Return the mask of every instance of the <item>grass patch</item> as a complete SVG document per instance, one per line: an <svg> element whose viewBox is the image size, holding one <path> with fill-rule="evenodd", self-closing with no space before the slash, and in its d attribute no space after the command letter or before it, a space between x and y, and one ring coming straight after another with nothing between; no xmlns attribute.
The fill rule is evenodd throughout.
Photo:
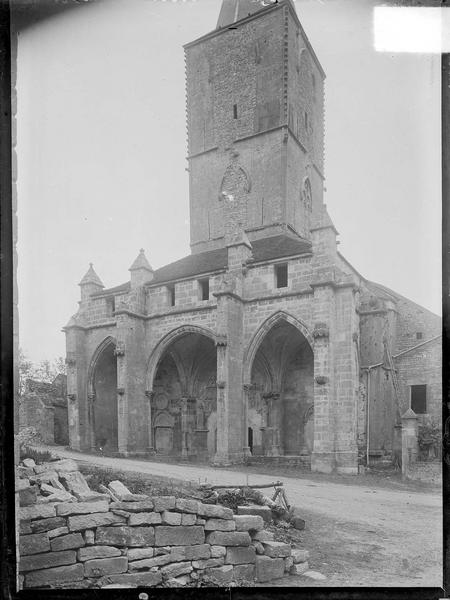
<svg viewBox="0 0 450 600"><path fill-rule="evenodd" d="M20 446L20 460L25 460L23 459L29 458L34 460L36 464L38 464L51 461L53 459L53 455L49 451L45 450L38 449L28 446Z"/></svg>

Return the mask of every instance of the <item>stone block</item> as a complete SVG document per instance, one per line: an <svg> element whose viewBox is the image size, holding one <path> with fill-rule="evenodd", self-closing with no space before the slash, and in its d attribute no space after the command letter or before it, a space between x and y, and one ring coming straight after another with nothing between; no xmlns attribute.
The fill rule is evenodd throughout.
<svg viewBox="0 0 450 600"><path fill-rule="evenodd" d="M199 503L198 510L198 515L202 517L212 518L227 519L233 519L233 511L229 508L218 505L211 505L207 504Z"/></svg>
<svg viewBox="0 0 450 600"><path fill-rule="evenodd" d="M214 545L210 547L211 549L211 557L214 558L218 558L225 557L226 553L226 546Z"/></svg>
<svg viewBox="0 0 450 600"><path fill-rule="evenodd" d="M153 502L154 506L154 510L158 512L162 512L166 510L171 510L175 509L176 505L176 500L175 496L159 496L157 497L152 497Z"/></svg>
<svg viewBox="0 0 450 600"><path fill-rule="evenodd" d="M34 482L40 484L45 483L49 483L54 480L58 478L58 474L54 471L46 471L44 472L36 475L32 477L30 477L30 482Z"/></svg>
<svg viewBox="0 0 450 600"><path fill-rule="evenodd" d="M266 530L262 530L257 532L252 532L252 538L253 540L261 542L266 541L274 541L274 535L273 533Z"/></svg>
<svg viewBox="0 0 450 600"><path fill-rule="evenodd" d="M142 501L124 502L113 502L109 505L111 510L121 510L126 511L132 513L145 512L149 512L154 510L154 504L151 499L147 499Z"/></svg>
<svg viewBox="0 0 450 600"><path fill-rule="evenodd" d="M314 580L325 580L326 578L326 576L319 572L311 570L309 570L303 573L304 576Z"/></svg>
<svg viewBox="0 0 450 600"><path fill-rule="evenodd" d="M52 530L53 529L62 527L66 525L66 520L61 517L50 517L52 518L43 519L31 522L31 528L34 533L38 533Z"/></svg>
<svg viewBox="0 0 450 600"><path fill-rule="evenodd" d="M236 524L234 520L224 519L218 519L210 518L212 519L207 519L205 525L204 524L205 531L236 531Z"/></svg>
<svg viewBox="0 0 450 600"><path fill-rule="evenodd" d="M294 564L294 560L293 560L292 556L291 556L284 558L285 566L285 572L289 572L291 568Z"/></svg>
<svg viewBox="0 0 450 600"><path fill-rule="evenodd" d="M168 578L167 579L190 573L193 569L191 562L181 562L179 563L171 564L161 567L161 572L164 578Z"/></svg>
<svg viewBox="0 0 450 600"><path fill-rule="evenodd" d="M145 572L141 573L126 573L119 575L110 575L103 578L99 581L100 584L109 585L119 584L129 588L142 587L153 587L160 584L162 581L162 576L161 572Z"/></svg>
<svg viewBox="0 0 450 600"><path fill-rule="evenodd" d="M19 491L19 505L22 507L27 507L36 504L37 500L37 491L36 486L29 486L20 490Z"/></svg>
<svg viewBox="0 0 450 600"><path fill-rule="evenodd" d="M70 582L81 581L84 577L84 569L82 564L78 563L67 566L63 566L27 573L25 576L25 587L46 587L44 586L56 587L65 582Z"/></svg>
<svg viewBox="0 0 450 600"><path fill-rule="evenodd" d="M84 562L89 560L111 558L117 557L121 556L121 551L117 548L110 546L89 546L87 547L83 547L78 550L78 561Z"/></svg>
<svg viewBox="0 0 450 600"><path fill-rule="evenodd" d="M66 550L68 551L56 552L50 552L43 554L37 554L21 557L19 564L19 571L24 572L31 571L72 564L76 562L76 552L72 550Z"/></svg>
<svg viewBox="0 0 450 600"><path fill-rule="evenodd" d="M121 482L118 479L109 483L108 486L109 489L118 500L126 502L129 501L133 501L134 494Z"/></svg>
<svg viewBox="0 0 450 600"><path fill-rule="evenodd" d="M257 541L253 541L252 544L255 549L256 553L259 555L263 555L265 552L264 547L262 543Z"/></svg>
<svg viewBox="0 0 450 600"><path fill-rule="evenodd" d="M259 582L266 582L275 579L282 578L284 575L284 568L285 564L283 558L271 558L267 556L257 556L255 564L256 570L255 569L256 579Z"/></svg>
<svg viewBox="0 0 450 600"><path fill-rule="evenodd" d="M197 518L195 514L186 513L181 515L181 524L184 525L189 526L197 524Z"/></svg>
<svg viewBox="0 0 450 600"><path fill-rule="evenodd" d="M195 569L199 569L201 570L209 568L223 566L224 564L224 560L223 556L218 558L214 558L199 560L192 561L192 565Z"/></svg>
<svg viewBox="0 0 450 600"><path fill-rule="evenodd" d="M45 552L50 551L50 545L49 538L47 533L38 533L34 534L22 536L22 534L19 538L19 552L20 556L42 553Z"/></svg>
<svg viewBox="0 0 450 600"><path fill-rule="evenodd" d="M19 466L18 468L17 466L17 474L21 477L29 478L34 476L35 474L34 469L32 468L27 467L23 466Z"/></svg>
<svg viewBox="0 0 450 600"><path fill-rule="evenodd" d="M31 522L29 521L21 521L19 524L19 531L20 535L25 535L33 533L33 531L31 527Z"/></svg>
<svg viewBox="0 0 450 600"><path fill-rule="evenodd" d="M159 567L166 565L170 563L177 562L170 554L165 554L153 557L129 562L129 570L132 571L148 570L149 569Z"/></svg>
<svg viewBox="0 0 450 600"><path fill-rule="evenodd" d="M237 515L256 515L261 517L266 523L272 521L272 512L270 507L266 506L252 505L247 506L237 506Z"/></svg>
<svg viewBox="0 0 450 600"><path fill-rule="evenodd" d="M48 535L49 539L52 539L58 537L62 535L65 535L69 533L69 531L68 527L64 526L48 531Z"/></svg>
<svg viewBox="0 0 450 600"><path fill-rule="evenodd" d="M176 507L175 505L176 510L183 511L181 512L196 514L198 511L199 506L199 502L195 500L189 499L178 498L176 501Z"/></svg>
<svg viewBox="0 0 450 600"><path fill-rule="evenodd" d="M225 586L230 584L233 578L233 565L224 565L224 566L207 569L204 571L204 575L220 586Z"/></svg>
<svg viewBox="0 0 450 600"><path fill-rule="evenodd" d="M80 472L76 471L77 472L64 472L60 474L60 478L64 484L64 485L67 490L75 495L78 494L89 494L91 491L84 477Z"/></svg>
<svg viewBox="0 0 450 600"><path fill-rule="evenodd" d="M302 549L292 549L291 551L291 555L295 564L306 562L309 558L309 551Z"/></svg>
<svg viewBox="0 0 450 600"><path fill-rule="evenodd" d="M90 490L92 491L80 493L78 492L73 492L74 496L76 497L79 502L92 502L104 500L110 501L111 498L109 494L99 493L101 492L97 492Z"/></svg>
<svg viewBox="0 0 450 600"><path fill-rule="evenodd" d="M94 513L104 513L108 512L109 508L109 503L106 501L94 501L96 502L68 503L63 503L56 506L56 514L59 516L63 516L78 515Z"/></svg>
<svg viewBox="0 0 450 600"><path fill-rule="evenodd" d="M173 561L198 560L211 558L211 548L209 544L197 544L199 545L175 546L169 547L171 556Z"/></svg>
<svg viewBox="0 0 450 600"><path fill-rule="evenodd" d="M233 573L233 577L234 581L241 583L242 582L253 582L255 578L255 564L239 564L234 566Z"/></svg>
<svg viewBox="0 0 450 600"><path fill-rule="evenodd" d="M292 575L302 575L308 571L309 570L309 566L308 562L302 562L304 563L293 564L290 569L289 573Z"/></svg>
<svg viewBox="0 0 450 600"><path fill-rule="evenodd" d="M16 477L15 482L15 492L19 492L26 489L30 487L30 483L28 479L20 478Z"/></svg>
<svg viewBox="0 0 450 600"><path fill-rule="evenodd" d="M19 510L19 520L29 520L42 519L56 516L55 506L52 504L42 504L40 505L36 505L25 507L21 507Z"/></svg>
<svg viewBox="0 0 450 600"><path fill-rule="evenodd" d="M181 525L181 514L179 513L167 511L163 511L161 514L162 523L166 525Z"/></svg>
<svg viewBox="0 0 450 600"><path fill-rule="evenodd" d="M84 531L84 537L86 545L94 545L95 543L95 532L92 530L88 530Z"/></svg>
<svg viewBox="0 0 450 600"><path fill-rule="evenodd" d="M205 536L203 527L195 525L196 526L160 526L155 529L155 546L175 546L201 544L205 543Z"/></svg>
<svg viewBox="0 0 450 600"><path fill-rule="evenodd" d="M80 548L85 545L84 539L81 533L72 533L67 535L55 537L50 543L52 551L59 551Z"/></svg>
<svg viewBox="0 0 450 600"><path fill-rule="evenodd" d="M27 467L28 468L32 468L36 466L34 459L30 458L25 458L22 462L23 466Z"/></svg>
<svg viewBox="0 0 450 600"><path fill-rule="evenodd" d="M68 517L68 527L71 532L94 528L109 525L117 525L125 522L125 518L108 512L109 513L94 513L87 515L77 515Z"/></svg>
<svg viewBox="0 0 450 600"><path fill-rule="evenodd" d="M236 524L236 531L258 531L263 530L264 522L261 516L255 515L234 515L234 521Z"/></svg>
<svg viewBox="0 0 450 600"><path fill-rule="evenodd" d="M256 557L256 552L254 546L247 546L243 547L228 547L226 552L225 563L228 564L250 564L255 563Z"/></svg>
<svg viewBox="0 0 450 600"><path fill-rule="evenodd" d="M154 557L154 548L136 548L128 549L128 554L127 554L129 562L137 560L152 558Z"/></svg>
<svg viewBox="0 0 450 600"><path fill-rule="evenodd" d="M62 490L51 485L50 484L42 483L40 487L41 493L48 496L49 495L55 496L55 499L62 502L70 501L76 499L68 491Z"/></svg>
<svg viewBox="0 0 450 600"><path fill-rule="evenodd" d="M99 577L111 574L125 573L128 568L128 559L122 556L118 557L99 559L89 560L84 563L84 569L85 577Z"/></svg>
<svg viewBox="0 0 450 600"><path fill-rule="evenodd" d="M233 546L249 546L251 542L251 539L248 532L227 532L215 531L210 533L207 537L207 541L210 545Z"/></svg>
<svg viewBox="0 0 450 600"><path fill-rule="evenodd" d="M139 527L120 526L116 527L99 527L96 532L96 544L117 546L122 547L136 547L153 546L155 542L155 535L153 527Z"/></svg>
<svg viewBox="0 0 450 600"><path fill-rule="evenodd" d="M305 520L299 517L293 517L290 521L291 526L298 530L304 530L306 525Z"/></svg>
<svg viewBox="0 0 450 600"><path fill-rule="evenodd" d="M128 525L132 526L149 525L160 524L162 523L161 514L157 512L146 512L148 513L142 512L144 513L134 513L129 515L128 521Z"/></svg>
<svg viewBox="0 0 450 600"><path fill-rule="evenodd" d="M262 542L265 551L265 555L274 558L284 558L291 555L291 549L290 545L282 542L267 541Z"/></svg>
<svg viewBox="0 0 450 600"><path fill-rule="evenodd" d="M202 518L198 517L197 516L196 523L198 525L204 525L206 524L206 520Z"/></svg>

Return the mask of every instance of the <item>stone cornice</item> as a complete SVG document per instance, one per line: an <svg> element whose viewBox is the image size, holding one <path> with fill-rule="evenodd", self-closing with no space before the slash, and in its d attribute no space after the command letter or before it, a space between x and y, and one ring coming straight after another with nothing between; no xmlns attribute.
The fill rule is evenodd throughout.
<svg viewBox="0 0 450 600"><path fill-rule="evenodd" d="M95 324L91 324L83 326L79 325L75 325L63 328L62 331L64 332L69 329L78 329L84 331L85 331L98 328L111 327L116 327L117 325L116 321L110 321L108 322L104 322Z"/></svg>
<svg viewBox="0 0 450 600"><path fill-rule="evenodd" d="M205 150L191 154L186 157L187 160L191 160L192 159L203 155L218 150L218 146L214 146Z"/></svg>
<svg viewBox="0 0 450 600"><path fill-rule="evenodd" d="M207 310L217 310L217 304L213 304L211 305L195 307L189 307L181 309L170 310L149 315L144 318L147 320L158 318L167 317L173 315L183 314L186 313L199 312Z"/></svg>
<svg viewBox="0 0 450 600"><path fill-rule="evenodd" d="M145 319L146 319L146 315L139 313L137 313L128 309L122 308L120 308L114 312L114 315L117 316L126 315L134 318Z"/></svg>

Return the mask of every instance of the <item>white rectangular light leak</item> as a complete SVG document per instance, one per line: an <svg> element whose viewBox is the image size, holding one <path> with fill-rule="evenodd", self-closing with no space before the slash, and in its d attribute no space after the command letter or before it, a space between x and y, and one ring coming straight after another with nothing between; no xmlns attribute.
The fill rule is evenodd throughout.
<svg viewBox="0 0 450 600"><path fill-rule="evenodd" d="M435 7L390 7L380 6L374 8L374 42L376 51L387 52L434 53L450 52L450 13L447 8Z"/></svg>

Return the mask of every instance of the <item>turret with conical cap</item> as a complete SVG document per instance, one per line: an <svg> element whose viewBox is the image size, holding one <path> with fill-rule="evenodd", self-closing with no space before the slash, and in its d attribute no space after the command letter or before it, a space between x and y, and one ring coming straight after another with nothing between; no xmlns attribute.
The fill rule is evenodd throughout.
<svg viewBox="0 0 450 600"><path fill-rule="evenodd" d="M93 267L93 263L91 262L88 270L78 285L80 286L81 290L81 300L82 302L88 299L92 294L100 292L104 287L103 283L95 271Z"/></svg>
<svg viewBox="0 0 450 600"><path fill-rule="evenodd" d="M138 287L152 280L153 278L153 270L146 257L144 249L141 249L139 254L129 269L131 276L131 287L133 288Z"/></svg>

